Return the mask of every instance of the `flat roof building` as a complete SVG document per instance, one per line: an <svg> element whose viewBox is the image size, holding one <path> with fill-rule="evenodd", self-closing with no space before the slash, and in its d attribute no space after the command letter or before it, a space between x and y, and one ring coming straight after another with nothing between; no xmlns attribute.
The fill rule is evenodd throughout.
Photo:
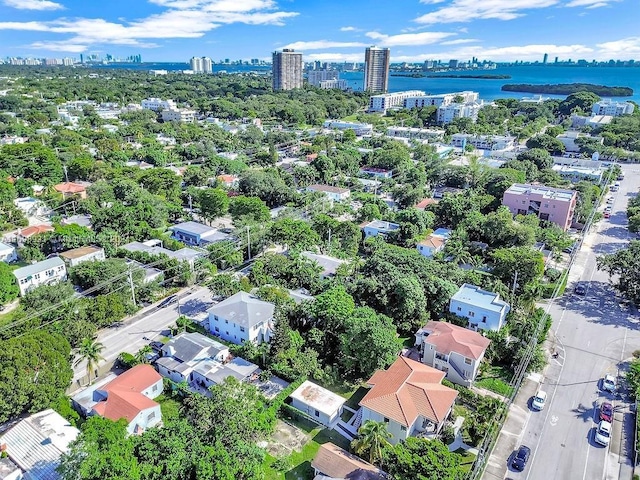
<svg viewBox="0 0 640 480"><path fill-rule="evenodd" d="M387 48L380 48L374 46L366 48L365 53L364 81L363 90L376 93L382 92L383 93L388 91L388 84L390 61L390 50Z"/></svg>
<svg viewBox="0 0 640 480"><path fill-rule="evenodd" d="M272 57L272 86L273 90L288 90L302 88L303 84L302 53L296 52L292 49L284 49L280 52L273 52Z"/></svg>
<svg viewBox="0 0 640 480"><path fill-rule="evenodd" d="M291 405L304 413L313 420L326 426L330 425L339 418L346 399L318 385L307 380L300 385L290 396L292 401Z"/></svg>
<svg viewBox="0 0 640 480"><path fill-rule="evenodd" d="M556 224L564 230L570 228L575 211L578 195L577 191L548 187L543 185L523 184L514 184L503 194L502 204L508 207L513 215L522 214L522 215L533 214L542 220L548 221Z"/></svg>

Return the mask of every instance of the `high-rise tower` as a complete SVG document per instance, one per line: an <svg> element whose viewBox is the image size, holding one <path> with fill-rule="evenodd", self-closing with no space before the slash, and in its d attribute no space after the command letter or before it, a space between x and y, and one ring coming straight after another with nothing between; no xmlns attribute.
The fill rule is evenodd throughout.
<svg viewBox="0 0 640 480"><path fill-rule="evenodd" d="M273 52L272 67L272 84L273 90L289 90L303 87L303 80L302 54L291 49L283 49L282 52Z"/></svg>
<svg viewBox="0 0 640 480"><path fill-rule="evenodd" d="M390 50L387 48L380 48L374 46L366 48L365 55L364 84L364 90L375 93L386 93L388 90L388 84L390 60Z"/></svg>

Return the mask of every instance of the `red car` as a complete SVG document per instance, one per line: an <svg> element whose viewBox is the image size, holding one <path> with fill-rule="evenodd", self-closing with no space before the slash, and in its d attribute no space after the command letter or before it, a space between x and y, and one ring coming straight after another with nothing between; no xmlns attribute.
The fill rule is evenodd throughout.
<svg viewBox="0 0 640 480"><path fill-rule="evenodd" d="M612 422L613 414L613 407L611 403L607 402L603 402L600 407L600 420L603 420L607 422Z"/></svg>

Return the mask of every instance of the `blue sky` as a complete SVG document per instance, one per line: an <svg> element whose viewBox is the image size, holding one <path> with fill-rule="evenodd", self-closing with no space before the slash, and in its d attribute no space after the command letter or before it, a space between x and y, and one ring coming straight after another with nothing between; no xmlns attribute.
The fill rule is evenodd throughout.
<svg viewBox="0 0 640 480"><path fill-rule="evenodd" d="M145 61L186 61L192 56L208 56L214 59L269 59L273 50L287 47L302 51L305 61L363 61L363 49L370 44L391 48L392 62L481 58L496 61L521 60L541 60L544 53L564 59L640 59L640 0L0 0L0 56L47 57L78 57L80 53L125 56L140 53Z"/></svg>

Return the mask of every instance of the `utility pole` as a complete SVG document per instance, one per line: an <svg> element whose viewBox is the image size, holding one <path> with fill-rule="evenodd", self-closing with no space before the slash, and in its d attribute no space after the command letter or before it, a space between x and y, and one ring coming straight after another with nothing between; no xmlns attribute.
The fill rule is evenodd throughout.
<svg viewBox="0 0 640 480"><path fill-rule="evenodd" d="M129 281L131 290L133 304L136 305L136 300L134 286L131 267L129 267L128 276Z"/></svg>
<svg viewBox="0 0 640 480"><path fill-rule="evenodd" d="M248 260L251 260L250 238L250 234L249 225L246 226L247 234L247 250Z"/></svg>
<svg viewBox="0 0 640 480"><path fill-rule="evenodd" d="M331 244L331 238L332 232L330 228L328 231L328 241L330 247Z"/></svg>
<svg viewBox="0 0 640 480"><path fill-rule="evenodd" d="M513 281L512 292L511 291L512 297L516 294L515 293L516 288L517 284L518 273L517 269L514 273L514 277Z"/></svg>
<svg viewBox="0 0 640 480"><path fill-rule="evenodd" d="M189 194L189 211L191 214L193 210L192 205L192 196L193 195Z"/></svg>

